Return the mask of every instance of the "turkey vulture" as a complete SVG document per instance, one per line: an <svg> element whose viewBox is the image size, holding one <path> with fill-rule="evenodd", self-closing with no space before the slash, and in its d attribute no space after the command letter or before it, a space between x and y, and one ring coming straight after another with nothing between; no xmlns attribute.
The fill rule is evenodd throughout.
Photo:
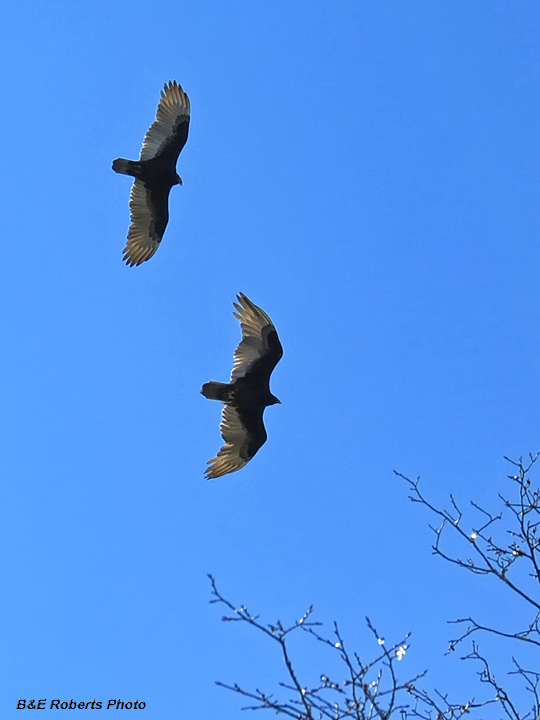
<svg viewBox="0 0 540 720"><path fill-rule="evenodd" d="M179 154L187 141L190 116L190 103L187 95L176 81L165 84L157 110L156 119L146 133L138 162L119 158L113 161L112 169L118 173L134 176L135 180L131 190L129 205L131 218L127 242L123 252L123 258L129 266L139 265L153 256L157 249L165 231L168 220L168 198L172 186L183 183L176 171L176 164Z"/></svg>
<svg viewBox="0 0 540 720"><path fill-rule="evenodd" d="M267 314L241 293L237 297L239 303L233 303L236 310L233 314L241 322L242 338L234 353L234 362L230 384L213 381L204 384L200 392L208 399L217 399L224 403L220 428L222 437L225 442L216 456L207 462L206 479L215 478L240 469L250 461L267 439L267 435L263 422L264 407L281 402L269 390L270 375L284 353L275 328Z"/></svg>

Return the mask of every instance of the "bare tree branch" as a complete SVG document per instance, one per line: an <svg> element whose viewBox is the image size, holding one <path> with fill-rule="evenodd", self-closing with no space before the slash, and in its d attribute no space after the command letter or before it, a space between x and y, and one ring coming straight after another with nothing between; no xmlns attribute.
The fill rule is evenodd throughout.
<svg viewBox="0 0 540 720"><path fill-rule="evenodd" d="M286 626L279 621L274 624L264 624L244 606L235 606L220 594L213 577L209 575L213 598L210 602L223 604L235 614L222 617L224 621L244 621L279 643L290 682L280 682L279 687L291 694L285 699L279 699L273 694L257 688L250 692L238 684L216 683L221 686L253 701L244 710L268 709L299 720L386 720L399 713L402 718L413 717L428 720L457 720L474 709L486 706L496 700L477 702L472 699L466 703L452 704L441 693L435 693L435 699L416 685L424 677L425 671L405 681L399 679L397 667L409 649L409 634L400 641L389 646L368 618L366 622L376 644L377 652L372 660L364 662L357 653L350 653L335 622L331 638L321 634L317 628L321 625L309 619L312 613L311 606L301 619ZM320 682L312 686L303 683L293 664L287 643L293 631L305 632L338 656L344 667L345 679L337 682L324 673L320 675Z"/></svg>
<svg viewBox="0 0 540 720"><path fill-rule="evenodd" d="M506 531L512 538L511 543L496 542L491 533L495 526L503 519L505 510L496 515L489 512L472 501L471 505L484 518L482 523L463 529L463 515L454 497L450 496L453 511L437 508L429 502L420 489L420 478L412 480L395 470L395 474L404 479L409 485L411 492L410 499L427 507L430 511L441 519L441 523L437 528L431 527L435 534L435 541L432 547L435 554L450 562L476 574L493 575L540 612L540 596L522 586L519 581L509 577L509 573L515 564L528 560L532 564L533 572L528 574L539 581L540 549L539 527L540 523L540 491L530 491L527 474L537 459L538 455L531 456L529 465L524 466L521 460L517 465L520 474L509 477L519 485L519 501L513 503L500 497L504 504L505 508L509 510L516 527ZM442 548L443 537L450 527L472 548L473 558L455 557ZM532 523L527 517L533 512L539 519Z"/></svg>
<svg viewBox="0 0 540 720"><path fill-rule="evenodd" d="M503 506L499 513L490 512L475 502L469 503L479 518L466 526L463 513L454 497L450 496L451 510L437 508L428 500L420 489L420 478L411 480L399 472L395 473L409 484L411 500L428 508L440 521L440 525L431 528L435 534L433 552L447 561L480 576L491 574L536 611L524 630L511 630L489 626L470 617L453 620L452 624L465 624L464 632L449 642L449 653L468 638L483 633L534 648L540 648L540 490L532 487L529 475L540 454L529 455L528 462L505 459L517 470L509 477L515 497L498 496ZM479 681L490 686L495 694L492 702L498 702L510 720L540 720L540 702L539 697L540 673L524 669L516 659L512 657L513 669L508 675L519 675L532 700L532 709L526 713L521 712L514 701L496 678L487 659L481 653L476 641L472 639L472 650L461 659L474 661L480 664ZM472 557L463 557L443 548L449 533L458 537L472 552Z"/></svg>
<svg viewBox="0 0 540 720"><path fill-rule="evenodd" d="M425 671L403 682L398 672L404 667L399 664L410 648L408 634L399 643L387 644L368 617L366 622L374 641L373 658L367 662L357 653L349 650L336 622L330 635L321 633L321 623L312 620L313 607L309 607L300 619L286 625L279 621L265 624L244 605L237 606L222 596L211 575L212 602L224 605L228 611L222 621L247 623L279 645L287 680L279 683L276 694L261 689L247 690L237 684L216 683L250 700L245 710L269 709L297 720L389 720L393 715L424 720L459 720L465 716L484 720L487 706L491 706L498 720L503 716L508 720L540 720L540 671L527 669L521 661L512 656L507 674L520 678L526 693L528 710L524 711L522 698L517 702L505 685L497 678L487 658L481 653L477 640L485 634L533 653L540 649L540 490L532 487L529 474L540 454L529 457L528 463L509 461L515 470L509 477L512 484L509 497L498 494L499 512L493 512L471 500L472 520L468 519L454 496L450 495L449 509L437 507L427 499L420 487L420 479L412 480L397 472L409 485L411 500L425 506L435 517L433 554L480 577L493 576L513 592L508 597L520 598L534 614L517 630L492 626L467 616L451 622L460 628L461 634L449 641L449 653L470 637L472 649L460 659L476 663L481 699L471 698L466 703L450 700L448 694L418 686L419 681L425 684ZM323 672L315 684L304 682L298 660L292 656L289 640L293 632L306 634L325 647L342 664L344 679L334 680ZM466 554L456 552L449 543L453 536L467 550ZM535 666L540 668L540 655Z"/></svg>

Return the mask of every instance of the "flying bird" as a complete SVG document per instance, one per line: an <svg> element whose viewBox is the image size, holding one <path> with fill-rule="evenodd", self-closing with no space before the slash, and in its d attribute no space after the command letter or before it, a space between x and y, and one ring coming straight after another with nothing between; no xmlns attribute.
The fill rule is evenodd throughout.
<svg viewBox="0 0 540 720"><path fill-rule="evenodd" d="M240 469L249 462L265 442L268 437L262 420L265 407L281 402L270 392L269 383L271 373L283 355L283 349L272 321L264 311L249 300L244 294L237 294L238 303L233 303L236 310L233 314L241 323L242 339L235 351L230 383L211 381L202 386L201 392L206 398L220 400L224 405L220 427L222 437L225 442L215 457L208 461L208 467L205 474L206 478L215 478Z"/></svg>
<svg viewBox="0 0 540 720"><path fill-rule="evenodd" d="M179 155L187 140L190 117L190 103L187 95L176 81L165 84L157 110L156 119L146 133L138 162L119 158L113 161L112 169L118 173L134 176L135 180L131 190L129 205L131 219L126 246L123 251L123 259L130 266L139 265L153 256L157 249L165 231L169 219L168 202L170 190L176 184L182 184L182 180L176 171L176 163Z"/></svg>

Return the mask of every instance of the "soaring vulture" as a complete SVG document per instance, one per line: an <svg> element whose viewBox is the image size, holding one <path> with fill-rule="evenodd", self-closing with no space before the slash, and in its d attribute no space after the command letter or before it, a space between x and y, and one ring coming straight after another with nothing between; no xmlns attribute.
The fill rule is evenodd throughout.
<svg viewBox="0 0 540 720"><path fill-rule="evenodd" d="M220 400L224 405L220 427L222 437L225 442L215 457L208 461L208 467L205 474L206 478L215 478L240 469L250 461L267 439L267 435L263 422L264 407L281 402L270 391L269 385L270 375L284 353L273 323L265 312L241 293L237 297L238 303L233 303L236 310L233 314L241 322L242 338L234 353L234 362L230 383L211 381L202 386L201 392L206 398Z"/></svg>
<svg viewBox="0 0 540 720"><path fill-rule="evenodd" d="M131 218L127 242L123 252L123 258L129 266L139 265L153 256L157 249L165 231L169 217L168 208L168 198L172 186L183 183L176 171L176 163L179 155L187 140L190 117L190 103L187 95L176 81L165 84L157 110L156 119L146 133L138 162L120 158L113 161L112 169L118 173L134 176L135 180L131 190L129 205Z"/></svg>

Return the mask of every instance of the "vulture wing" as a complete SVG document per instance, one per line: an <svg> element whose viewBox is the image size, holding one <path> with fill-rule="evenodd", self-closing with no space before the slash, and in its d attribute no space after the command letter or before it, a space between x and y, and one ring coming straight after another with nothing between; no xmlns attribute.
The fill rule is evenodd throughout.
<svg viewBox="0 0 540 720"><path fill-rule="evenodd" d="M135 179L131 190L129 203L131 222L128 232L128 239L123 252L123 258L129 266L139 265L150 258L156 251L163 236L168 220L168 202L169 190L162 187L150 189L140 180Z"/></svg>
<svg viewBox="0 0 540 720"><path fill-rule="evenodd" d="M147 132L145 136L140 155L140 160L149 160L165 153L174 159L174 164L187 140L190 117L190 103L187 95L175 80L165 85L161 93L161 98L157 110L156 119Z"/></svg>
<svg viewBox="0 0 540 720"><path fill-rule="evenodd" d="M242 339L235 351L233 369L231 375L231 382L239 378L245 377L247 373L263 375L269 378L271 373L284 353L275 328L270 318L264 311L249 300L243 293L239 293L237 296L238 302L233 304L237 311L233 314L240 322L242 333Z"/></svg>
<svg viewBox="0 0 540 720"><path fill-rule="evenodd" d="M220 426L222 437L225 442L215 457L208 461L208 466L205 475L206 479L216 478L239 469L246 465L266 441L267 436L262 417L263 410L253 411L248 411L229 405L225 405L222 411L222 418Z"/></svg>

